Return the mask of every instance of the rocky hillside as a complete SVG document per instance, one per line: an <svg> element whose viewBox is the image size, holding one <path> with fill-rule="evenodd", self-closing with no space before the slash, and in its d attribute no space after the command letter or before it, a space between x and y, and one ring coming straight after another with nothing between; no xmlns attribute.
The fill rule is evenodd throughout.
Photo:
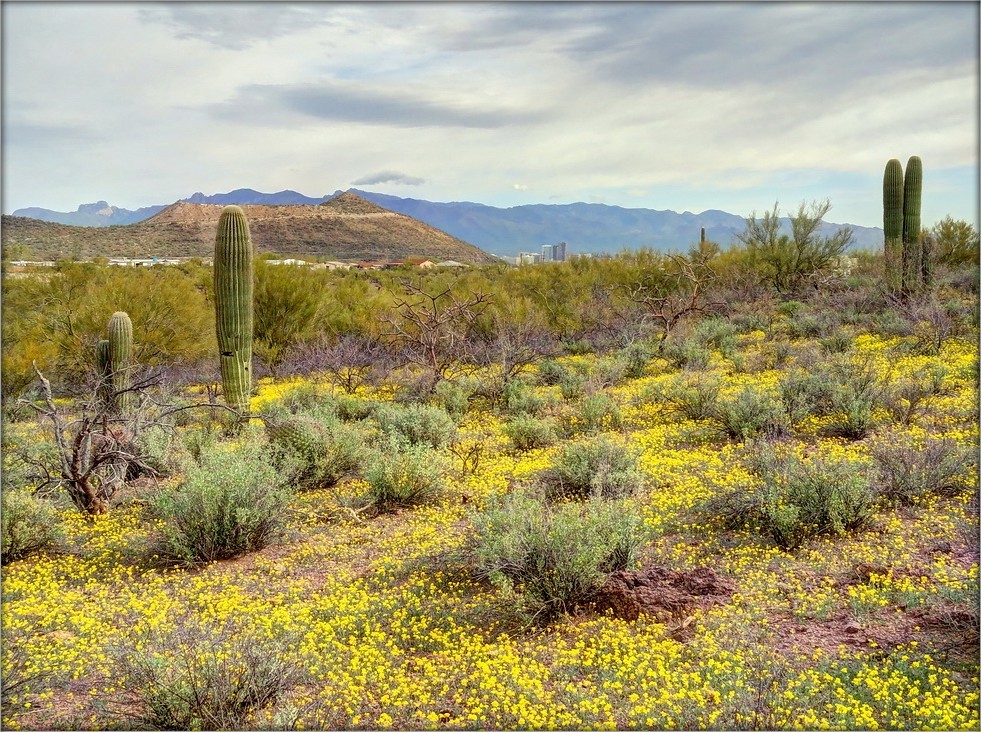
<svg viewBox="0 0 981 732"><path fill-rule="evenodd" d="M319 205L243 205L257 251L293 255L311 255L344 261L399 260L412 255L438 260L450 259L468 263L489 263L498 260L487 252L408 216L390 211L351 193L345 193ZM211 255L222 205L179 202L169 206L150 218L135 224L97 228L70 226L23 217L2 216L4 257L40 260L70 257L167 257Z"/></svg>

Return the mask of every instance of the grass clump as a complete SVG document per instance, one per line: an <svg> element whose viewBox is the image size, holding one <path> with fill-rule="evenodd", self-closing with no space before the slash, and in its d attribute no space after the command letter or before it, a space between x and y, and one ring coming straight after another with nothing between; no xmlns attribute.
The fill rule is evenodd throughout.
<svg viewBox="0 0 981 732"><path fill-rule="evenodd" d="M560 613L570 612L587 600L603 583L610 573L633 566L638 551L646 539L641 518L621 501L592 501L551 505L535 496L519 493L510 495L491 505L473 519L476 530L472 550L478 574L507 592L513 592L519 597L524 611L537 618L549 619Z"/></svg>
<svg viewBox="0 0 981 732"><path fill-rule="evenodd" d="M762 444L753 448L746 460L746 465L759 481L753 489L742 486L727 490L705 503L703 511L718 520L727 528L750 528L770 537L782 549L795 549L817 535L837 536L866 525L873 516L877 495L872 477L866 468L845 457L817 456L802 457L791 451L779 450L772 445Z"/></svg>
<svg viewBox="0 0 981 732"><path fill-rule="evenodd" d="M285 477L274 467L270 454L251 443L233 449L221 444L203 454L198 464L188 470L181 485L159 495L153 504L164 523L162 552L185 563L205 562L226 559L263 548L279 537L283 532L285 507L290 494L284 485Z"/></svg>
<svg viewBox="0 0 981 732"><path fill-rule="evenodd" d="M627 445L606 435L601 435L590 439L567 444L557 454L552 466L538 476L548 499L563 498L583 499L588 497L615 499L634 495L642 489L645 483L644 475L638 470L638 457Z"/></svg>
<svg viewBox="0 0 981 732"><path fill-rule="evenodd" d="M11 489L3 491L0 509L0 563L4 564L27 557L56 545L60 537L60 532L55 510L47 501L24 489Z"/></svg>

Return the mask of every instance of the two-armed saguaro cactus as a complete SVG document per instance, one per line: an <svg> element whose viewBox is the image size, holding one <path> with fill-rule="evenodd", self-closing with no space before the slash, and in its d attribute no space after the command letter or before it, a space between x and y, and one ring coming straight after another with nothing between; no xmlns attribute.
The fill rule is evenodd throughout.
<svg viewBox="0 0 981 732"><path fill-rule="evenodd" d="M226 404L244 416L248 414L252 383L253 295L253 247L245 214L240 207L232 205L224 208L218 223L214 261L214 279L216 303L216 325L223 390Z"/></svg>
<svg viewBox="0 0 981 732"><path fill-rule="evenodd" d="M134 395L126 391L131 385L130 363L133 349L133 327L129 315L125 312L120 311L114 313L111 317L108 324L108 347L103 347L101 341L99 345L99 359L103 358L102 353L105 349L108 362L107 370L111 381L114 403L113 407L115 411L124 412L128 410L132 404Z"/></svg>
<svg viewBox="0 0 981 732"><path fill-rule="evenodd" d="M903 188L904 182L901 162L897 159L890 159L886 165L883 183L884 241L887 276L893 289L899 289L902 261L903 221Z"/></svg>
<svg viewBox="0 0 981 732"><path fill-rule="evenodd" d="M899 159L889 159L885 169L883 184L883 198L885 253L888 281L893 289L908 292L918 289L925 279L929 279L931 270L930 254L924 252L921 239L922 163L919 156L911 156L907 163L905 176Z"/></svg>

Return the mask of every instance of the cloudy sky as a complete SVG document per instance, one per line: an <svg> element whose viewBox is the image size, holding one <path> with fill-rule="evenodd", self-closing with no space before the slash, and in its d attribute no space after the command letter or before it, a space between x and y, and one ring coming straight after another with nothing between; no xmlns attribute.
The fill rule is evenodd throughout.
<svg viewBox="0 0 981 732"><path fill-rule="evenodd" d="M467 200L498 206L583 201L678 211L720 209L741 215L830 197L832 221L880 227L882 173L887 159L920 155L924 166L923 221L928 225L947 215L978 222L978 3L307 3L89 3L3 2L3 212L34 205L66 212L99 199L129 209L248 187L267 192L291 189L313 197L352 187L435 201Z"/></svg>

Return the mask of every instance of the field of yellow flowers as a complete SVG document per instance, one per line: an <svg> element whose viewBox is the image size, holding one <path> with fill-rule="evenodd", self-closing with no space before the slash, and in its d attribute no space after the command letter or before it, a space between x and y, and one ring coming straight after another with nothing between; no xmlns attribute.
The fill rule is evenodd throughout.
<svg viewBox="0 0 981 732"><path fill-rule="evenodd" d="M617 410L596 428L626 440L638 452L648 488L633 500L653 538L642 548L641 564L685 571L709 567L737 588L729 601L669 616L643 615L632 621L586 611L539 625L516 615L508 593L472 576L465 559L474 511L548 467L563 441L544 448L516 451L503 432L505 419L491 405L474 402L460 421L451 492L439 503L361 517L338 510L338 493L358 494L362 481L351 479L336 489L299 492L290 502L288 535L277 544L237 559L191 567L169 564L149 551L161 527L145 502L134 497L91 521L69 507L60 512L64 548L5 565L2 578L3 674L9 681L1 719L5 729L134 729L146 724L147 685L217 674L240 679L261 666L274 670L284 688L266 703L255 703L241 724L258 729L978 729L979 711L976 611L978 583L976 486L955 496L926 496L907 506L880 505L868 527L839 536L819 536L790 551L754 530L720 528L696 509L717 492L753 482L737 458L745 441L724 436L670 408L663 396L692 375L655 356L638 376L603 388ZM948 339L933 355L910 349L910 338L858 333L846 355L859 367L871 366L885 382L936 368L943 383L903 425L881 409L873 419L912 438L943 437L977 450L977 347L971 340ZM779 364L763 331L749 331L728 354L715 348L701 373L724 395L747 387L772 394L794 358ZM840 437L825 428L839 417L807 415L784 448L797 453L869 461L867 441ZM276 402L296 384L266 382L259 387L253 409ZM596 355L559 358L588 370ZM557 387L537 384L537 393L561 403ZM479 446L479 459L462 466L465 445ZM360 398L384 400L390 392L363 389Z"/></svg>

